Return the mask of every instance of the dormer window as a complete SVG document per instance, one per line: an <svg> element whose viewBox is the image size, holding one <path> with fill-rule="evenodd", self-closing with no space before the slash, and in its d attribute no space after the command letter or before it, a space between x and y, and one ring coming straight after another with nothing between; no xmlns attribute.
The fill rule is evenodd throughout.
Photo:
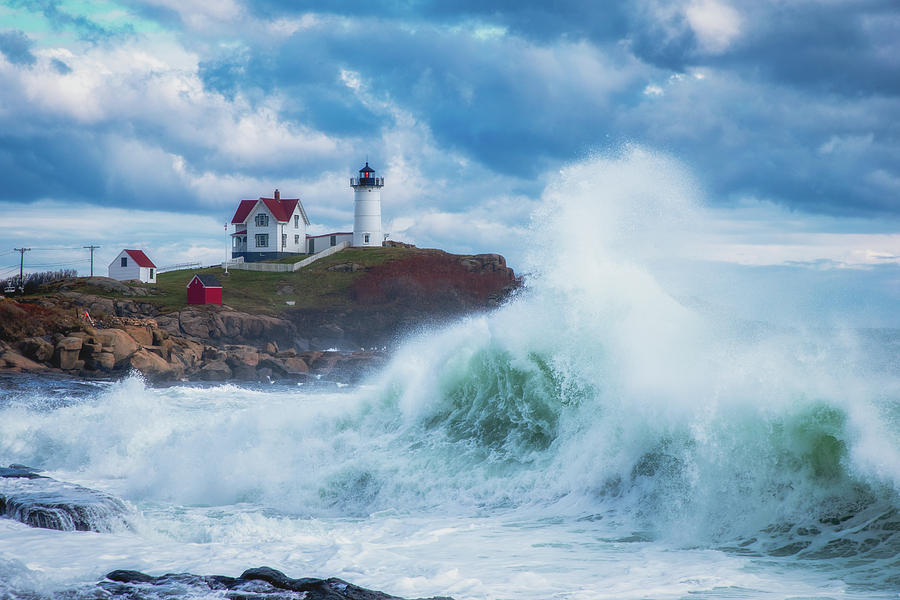
<svg viewBox="0 0 900 600"><path fill-rule="evenodd" d="M269 221L268 214L262 213L258 213L255 218L255 225L258 227L268 227Z"/></svg>

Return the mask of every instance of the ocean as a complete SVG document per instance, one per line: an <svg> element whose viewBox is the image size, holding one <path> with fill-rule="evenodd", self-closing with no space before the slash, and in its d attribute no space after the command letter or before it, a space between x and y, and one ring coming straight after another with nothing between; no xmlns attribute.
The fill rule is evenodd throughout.
<svg viewBox="0 0 900 600"><path fill-rule="evenodd" d="M529 257L525 289L496 311L412 335L398 346L388 366L358 385L235 384L151 386L135 375L112 383L15 376L0 378L0 465L19 463L42 469L45 475L113 494L128 504L127 520L102 533L38 529L0 518L0 598L93 597L87 587L113 569L235 575L262 564L295 576L335 577L405 597L448 595L457 599L894 598L900 596L900 389L896 330L845 326L831 315L756 318L740 307L709 304L698 290L674 292L677 272L655 272L653 259L684 242L677 225L696 221L690 186L667 167L641 157L625 164L590 161L564 173L548 190L535 217L536 248Z"/></svg>

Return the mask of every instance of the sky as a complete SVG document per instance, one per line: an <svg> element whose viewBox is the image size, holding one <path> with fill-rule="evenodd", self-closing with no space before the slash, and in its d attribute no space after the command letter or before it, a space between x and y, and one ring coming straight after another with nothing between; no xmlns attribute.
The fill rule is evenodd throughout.
<svg viewBox="0 0 900 600"><path fill-rule="evenodd" d="M395 239L461 253L498 252L521 265L545 191L569 165L640 149L677 161L696 183L697 195L720 225L697 241L705 260L754 268L860 271L852 276L900 288L900 4L894 0L774 0L486 1L308 2L301 0L1 0L0 19L0 195L5 240L0 249L0 278L18 270L18 247L31 247L24 260L31 271L68 266L87 274L90 245L97 245L95 271L104 269L123 247L144 248L159 266L223 260L226 244L224 228L240 199L270 196L277 187L284 197L301 197L316 234L352 228L352 194L347 181L367 160L386 180L383 196L384 229Z"/></svg>

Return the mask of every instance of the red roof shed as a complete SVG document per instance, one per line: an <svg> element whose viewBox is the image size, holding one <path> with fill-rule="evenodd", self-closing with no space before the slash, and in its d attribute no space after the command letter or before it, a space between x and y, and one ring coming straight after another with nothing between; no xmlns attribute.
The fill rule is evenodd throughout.
<svg viewBox="0 0 900 600"><path fill-rule="evenodd" d="M192 305L214 304L218 305L222 305L222 288L221 284L215 276L207 274L195 274L187 286L187 304Z"/></svg>

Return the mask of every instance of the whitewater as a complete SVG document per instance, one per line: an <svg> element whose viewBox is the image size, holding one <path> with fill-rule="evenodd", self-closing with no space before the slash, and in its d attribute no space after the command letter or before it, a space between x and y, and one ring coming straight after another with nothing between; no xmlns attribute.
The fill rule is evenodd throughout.
<svg viewBox="0 0 900 600"><path fill-rule="evenodd" d="M533 221L525 287L499 310L411 336L400 345L388 366L357 386L253 384L151 386L135 376L116 382L83 382L17 377L0 381L0 465L28 464L55 478L111 493L129 506L127 522L104 533L36 529L0 518L0 598L81 597L78 590L115 569L233 575L264 564L294 576L336 577L405 597L445 595L460 599L741 598L897 598L900 591L900 385L896 332L850 328L833 315L773 313L761 320L739 305L720 306L686 284L698 263L673 259L700 227L711 226L693 179L675 161L632 148L615 157L594 158L564 169L548 186ZM779 290L759 289L769 304Z"/></svg>

